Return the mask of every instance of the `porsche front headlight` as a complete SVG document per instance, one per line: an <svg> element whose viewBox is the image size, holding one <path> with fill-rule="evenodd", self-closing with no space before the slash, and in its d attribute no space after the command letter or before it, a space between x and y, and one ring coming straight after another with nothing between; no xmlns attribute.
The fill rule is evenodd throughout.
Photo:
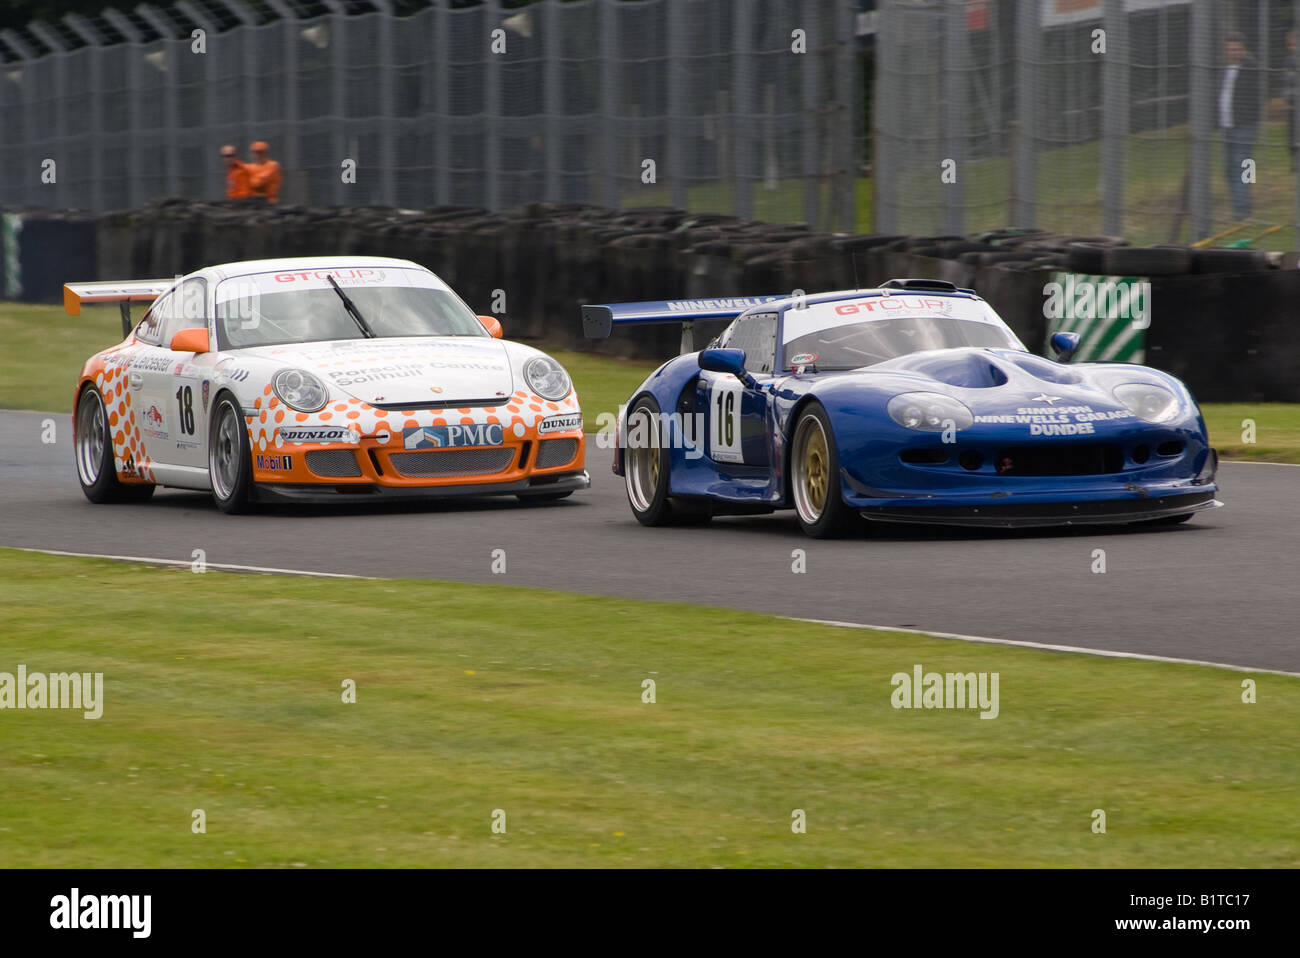
<svg viewBox="0 0 1300 958"><path fill-rule="evenodd" d="M974 421L971 411L958 400L938 393L917 392L901 394L890 400L887 406L887 412L896 423L910 429L932 432L941 432L948 428L948 422L957 430L970 428Z"/></svg>
<svg viewBox="0 0 1300 958"><path fill-rule="evenodd" d="M306 370L290 368L278 371L272 379L272 387L276 396L289 407L301 412L309 413L318 411L324 407L328 400L328 389L322 381Z"/></svg>
<svg viewBox="0 0 1300 958"><path fill-rule="evenodd" d="M535 393L545 399L555 401L565 398L571 390L571 382L567 373L559 363L547 356L539 356L528 360L524 367L525 380Z"/></svg>
<svg viewBox="0 0 1300 958"><path fill-rule="evenodd" d="M1158 423L1168 421L1177 413L1179 406L1178 397L1171 391L1163 386L1147 383L1130 383L1117 386L1112 390L1114 397L1135 416L1147 422Z"/></svg>

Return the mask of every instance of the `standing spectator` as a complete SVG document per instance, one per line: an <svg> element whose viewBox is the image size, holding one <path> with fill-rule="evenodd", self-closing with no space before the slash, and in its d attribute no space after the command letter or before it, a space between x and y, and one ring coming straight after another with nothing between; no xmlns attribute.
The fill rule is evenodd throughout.
<svg viewBox="0 0 1300 958"><path fill-rule="evenodd" d="M227 144L220 149L226 168L226 198L237 199L247 198L253 194L248 166L241 161L234 146Z"/></svg>
<svg viewBox="0 0 1300 958"><path fill-rule="evenodd" d="M280 164L269 157L269 145L264 141L254 141L250 148L255 160L249 165L252 195L263 197L268 203L277 203L283 177Z"/></svg>
<svg viewBox="0 0 1300 958"><path fill-rule="evenodd" d="M1293 28L1285 34L1286 52L1284 59L1283 96L1287 112L1287 142L1290 159L1290 169L1292 173L1296 172L1297 148L1295 125L1295 99L1297 88L1296 32Z"/></svg>
<svg viewBox="0 0 1300 958"><path fill-rule="evenodd" d="M1218 126L1223 132L1223 162L1234 213L1238 220L1246 220L1251 212L1250 186L1242 181L1242 162L1249 159L1259 130L1261 107L1259 92L1259 73L1256 59L1247 51L1242 35L1233 31L1227 35L1224 46L1225 66L1218 99Z"/></svg>

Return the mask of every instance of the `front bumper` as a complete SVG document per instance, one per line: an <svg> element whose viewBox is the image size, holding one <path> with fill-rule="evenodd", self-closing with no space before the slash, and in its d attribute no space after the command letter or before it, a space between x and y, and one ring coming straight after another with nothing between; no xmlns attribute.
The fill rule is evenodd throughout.
<svg viewBox="0 0 1300 958"><path fill-rule="evenodd" d="M514 495L519 496L555 494L585 489L590 486L590 478L586 470L557 475L536 475L511 481L462 485L420 486L398 486L369 483L324 484L260 483L254 485L254 493L258 501L314 503L349 501L377 501L383 499L413 500Z"/></svg>
<svg viewBox="0 0 1300 958"><path fill-rule="evenodd" d="M914 506L861 509L860 514L870 521L1003 528L1020 528L1093 524L1129 524L1188 514L1221 506L1212 489L1187 494L1123 499L1107 499L1070 502L1016 502L1004 504Z"/></svg>

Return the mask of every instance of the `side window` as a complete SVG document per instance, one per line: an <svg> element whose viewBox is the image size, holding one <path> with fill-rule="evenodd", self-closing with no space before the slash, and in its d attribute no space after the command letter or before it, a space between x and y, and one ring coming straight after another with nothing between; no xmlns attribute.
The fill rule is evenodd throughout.
<svg viewBox="0 0 1300 958"><path fill-rule="evenodd" d="M207 285L205 280L196 277L184 280L168 297L170 301L162 313L162 330L160 344L168 347L173 336L182 329L207 326L207 306L206 301Z"/></svg>
<svg viewBox="0 0 1300 958"><path fill-rule="evenodd" d="M137 328L137 336L140 340L155 345L163 344L163 336L167 317L174 308L177 290L172 290L161 297L150 306Z"/></svg>
<svg viewBox="0 0 1300 958"><path fill-rule="evenodd" d="M759 374L770 374L774 368L777 317L774 312L741 317L732 324L719 340L719 346L744 349L746 356L745 366L749 372Z"/></svg>

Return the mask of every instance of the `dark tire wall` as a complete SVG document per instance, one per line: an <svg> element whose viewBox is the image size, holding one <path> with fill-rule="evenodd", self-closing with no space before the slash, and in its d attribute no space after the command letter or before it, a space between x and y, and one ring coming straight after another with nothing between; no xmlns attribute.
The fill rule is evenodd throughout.
<svg viewBox="0 0 1300 958"><path fill-rule="evenodd" d="M505 294L505 336L555 348L573 348L647 359L662 359L678 352L679 328L669 325L640 328L595 344L582 338L578 307L584 303L739 296L868 287L891 277L929 277L976 289L996 309L1032 351L1041 352L1046 335L1043 286L1054 270L1151 278L1153 324L1147 335L1147 362L1182 377L1201 401L1300 401L1300 270L1276 267L1297 257L1239 249L1132 248L1116 237L1076 237L1006 228L973 236L847 236L816 233L799 224L766 224L663 207L611 210L578 204L538 203L495 214L474 206L427 209L270 207L235 201L203 202L164 200L138 210L96 214L80 211L0 210L22 216L16 250L6 249L0 262L18 263L18 277L0 268L0 298L60 303L62 282L167 277L221 262L300 255L382 255L413 259L440 274L478 313L490 313L497 289ZM706 344L721 325L701 324L695 342Z"/></svg>

